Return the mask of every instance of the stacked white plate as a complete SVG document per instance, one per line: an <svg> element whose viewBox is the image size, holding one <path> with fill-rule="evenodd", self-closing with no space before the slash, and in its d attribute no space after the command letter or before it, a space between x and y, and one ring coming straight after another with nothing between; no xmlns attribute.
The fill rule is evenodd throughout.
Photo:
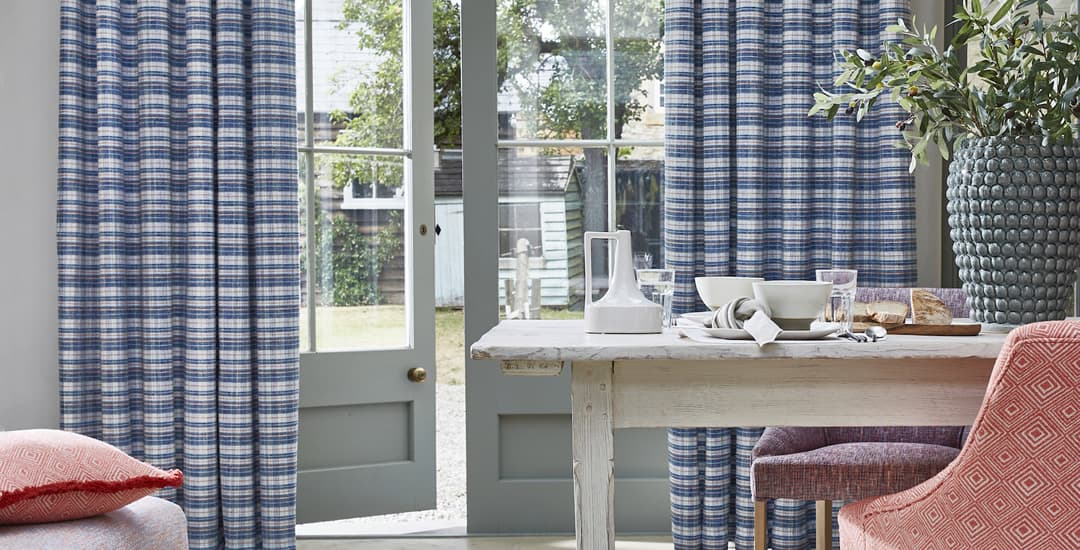
<svg viewBox="0 0 1080 550"><path fill-rule="evenodd" d="M694 329L711 337L735 340L753 340L752 336L743 329L715 328L708 328L705 323L710 323L714 312L695 312L681 315L677 321L677 326L681 328ZM784 330L777 336L777 340L815 340L828 337L838 332L839 328L836 324L828 323L814 323L809 330Z"/></svg>

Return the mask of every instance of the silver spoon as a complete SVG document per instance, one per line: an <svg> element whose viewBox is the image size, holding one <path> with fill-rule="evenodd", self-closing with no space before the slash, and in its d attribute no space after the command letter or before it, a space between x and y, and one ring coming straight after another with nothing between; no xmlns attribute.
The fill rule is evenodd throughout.
<svg viewBox="0 0 1080 550"><path fill-rule="evenodd" d="M887 335L887 331L884 327L880 326L870 326L865 329L864 333L867 338L872 342L876 342L885 339Z"/></svg>

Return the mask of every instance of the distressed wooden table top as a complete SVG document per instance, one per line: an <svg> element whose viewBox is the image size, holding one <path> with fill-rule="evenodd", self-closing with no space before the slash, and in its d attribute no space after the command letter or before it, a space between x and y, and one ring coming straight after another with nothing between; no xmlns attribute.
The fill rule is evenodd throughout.
<svg viewBox="0 0 1080 550"><path fill-rule="evenodd" d="M585 334L583 321L566 320L502 321L470 347L473 359L549 361L700 360L765 358L784 359L844 359L973 358L996 359L1007 335L1000 332L984 332L977 336L915 336L889 335L886 340L874 343L858 343L836 338L812 341L781 341L759 348L754 342L719 340L715 343L702 343L679 337L676 329L668 329L662 334L632 335Z"/></svg>

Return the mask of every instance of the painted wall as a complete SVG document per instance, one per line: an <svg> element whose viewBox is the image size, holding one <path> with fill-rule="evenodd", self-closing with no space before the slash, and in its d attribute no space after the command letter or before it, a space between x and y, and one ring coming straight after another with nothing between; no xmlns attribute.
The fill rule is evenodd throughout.
<svg viewBox="0 0 1080 550"><path fill-rule="evenodd" d="M920 165L915 171L916 187L916 236L917 258L917 285L927 287L939 287L941 283L942 247L942 224L941 213L943 197L942 161L936 150L929 155L929 165ZM912 9L920 25L943 27L945 16L944 2L940 0L912 0ZM938 32L938 47L944 46L943 33Z"/></svg>
<svg viewBox="0 0 1080 550"><path fill-rule="evenodd" d="M0 23L0 189L4 190L0 204L0 362L0 427L7 429L34 427L55 427L58 423L58 400L56 324L55 212L58 75L59 0L6 0Z"/></svg>

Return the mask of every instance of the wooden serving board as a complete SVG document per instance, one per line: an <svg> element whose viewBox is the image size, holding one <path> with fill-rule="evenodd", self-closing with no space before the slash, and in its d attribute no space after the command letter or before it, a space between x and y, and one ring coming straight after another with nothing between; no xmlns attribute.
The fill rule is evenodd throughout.
<svg viewBox="0 0 1080 550"><path fill-rule="evenodd" d="M980 334L983 326L979 323L956 323L948 325L913 324L909 323L890 325L880 325L875 323L855 322L853 328L853 332L860 333L870 326L883 326L889 334L906 335L951 336L974 336Z"/></svg>

